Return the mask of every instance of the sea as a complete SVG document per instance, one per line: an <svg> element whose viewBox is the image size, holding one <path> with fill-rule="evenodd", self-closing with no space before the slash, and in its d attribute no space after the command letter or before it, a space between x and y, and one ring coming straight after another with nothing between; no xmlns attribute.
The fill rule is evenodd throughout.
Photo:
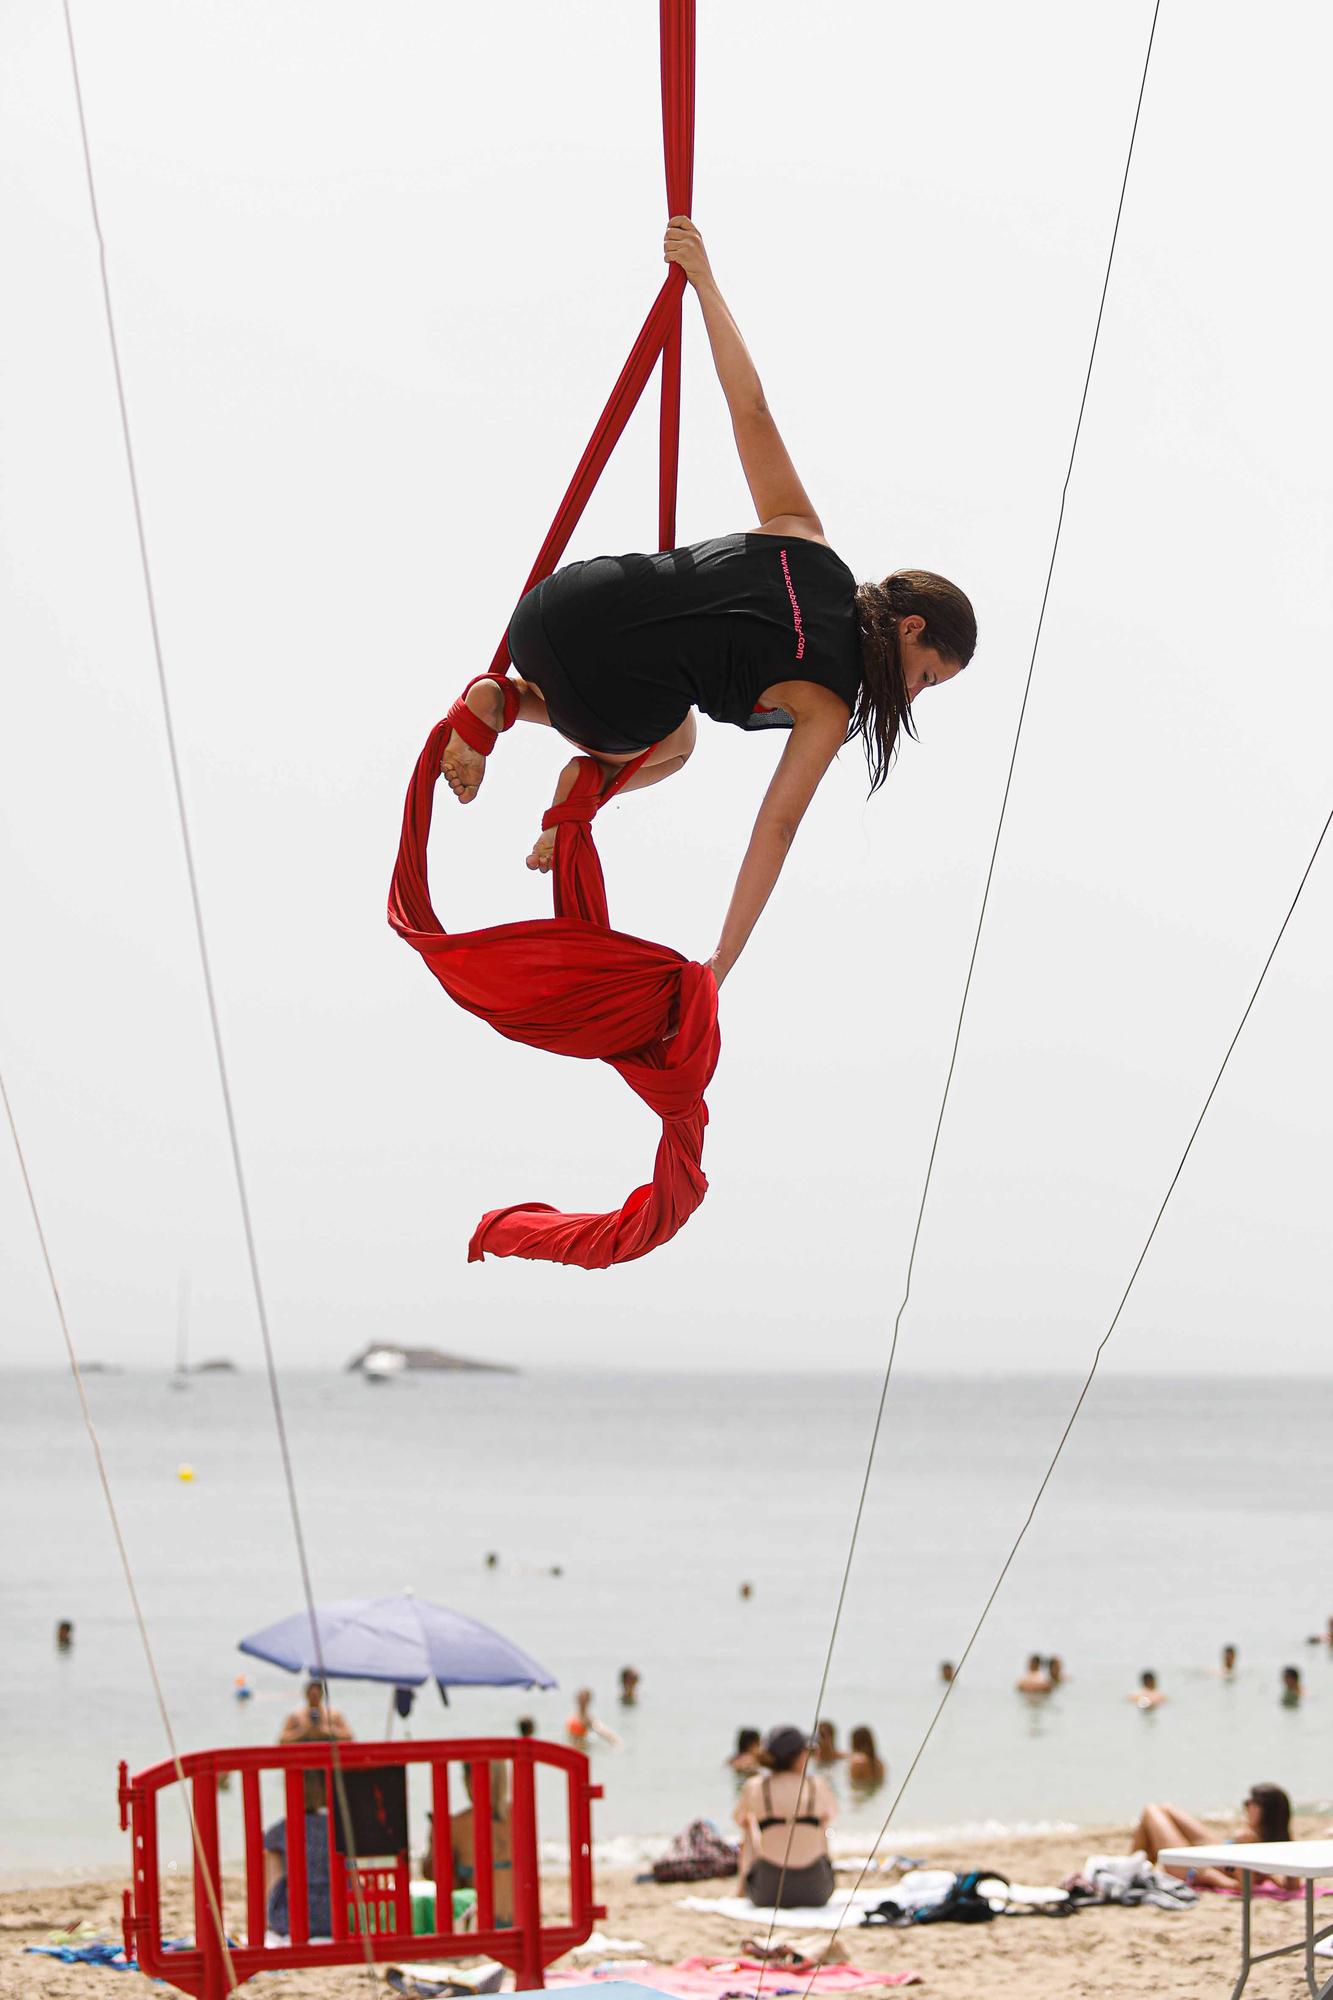
<svg viewBox="0 0 1333 2000"><path fill-rule="evenodd" d="M841 1744L854 1724L871 1726L890 1778L874 1796L842 1794L839 1845L868 1853L937 1712L941 1661L959 1661L1036 1495L1078 1391L1075 1377L898 1375L892 1383L840 1615L837 1607L875 1419L880 1381L866 1374L772 1374L759 1363L745 1373L568 1372L412 1374L374 1388L352 1373L287 1372L281 1388L315 1598L372 1597L409 1589L495 1626L549 1668L554 1691L422 1689L399 1736L511 1733L520 1714L558 1741L577 1686L594 1689L594 1710L622 1740L594 1746L596 1848L604 1861L641 1865L692 1819L729 1820L736 1784L726 1765L738 1728L832 1719ZM1133 1822L1146 1798L1167 1798L1204 1813L1235 1811L1250 1784L1271 1780L1319 1810L1333 1790L1333 1659L1322 1635L1333 1612L1327 1533L1333 1381L1139 1378L1110 1371L1097 1381L884 1835L881 1852L906 1853L932 1835L1080 1825ZM118 1760L135 1770L164 1758L167 1743L73 1385L67 1373L0 1374L3 1630L0 1636L0 1878L9 1884L124 1870L129 1850L115 1808ZM176 1738L183 1751L272 1741L299 1694L296 1679L237 1652L241 1637L302 1607L301 1576L266 1378L256 1372L194 1376L179 1390L159 1371L90 1375L92 1412ZM361 1738L386 1732L385 1688L338 1681L334 1699ZM1013 1688L1030 1652L1060 1655L1068 1678L1049 1699L1028 1701ZM1169 1698L1147 1714L1128 1699L1148 1667ZM618 1703L618 1675L629 1664L642 1676L636 1706ZM1284 1707L1280 1671L1300 1667L1305 1697ZM1240 1654L1233 1680L1216 1671L1226 1643ZM67 1653L53 1644L60 1619L76 1628Z"/></svg>

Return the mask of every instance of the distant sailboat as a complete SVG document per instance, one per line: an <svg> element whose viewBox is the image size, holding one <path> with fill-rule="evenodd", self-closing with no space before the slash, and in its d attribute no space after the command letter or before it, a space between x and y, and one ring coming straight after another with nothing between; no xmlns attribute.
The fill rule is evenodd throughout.
<svg viewBox="0 0 1333 2000"><path fill-rule="evenodd" d="M190 1294L190 1283L188 1275L183 1273L179 1281L176 1341L176 1362L174 1371L169 1379L171 1387L176 1390L184 1390L189 1386L188 1351L188 1321Z"/></svg>

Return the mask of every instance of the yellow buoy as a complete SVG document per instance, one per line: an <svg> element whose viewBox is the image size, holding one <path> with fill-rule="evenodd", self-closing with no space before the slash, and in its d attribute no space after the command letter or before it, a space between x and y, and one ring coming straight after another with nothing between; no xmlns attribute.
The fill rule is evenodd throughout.
<svg viewBox="0 0 1333 2000"><path fill-rule="evenodd" d="M182 1463L177 1470L177 1477L179 1481L187 1483L193 1481L195 1475L193 1467L187 1463Z"/></svg>

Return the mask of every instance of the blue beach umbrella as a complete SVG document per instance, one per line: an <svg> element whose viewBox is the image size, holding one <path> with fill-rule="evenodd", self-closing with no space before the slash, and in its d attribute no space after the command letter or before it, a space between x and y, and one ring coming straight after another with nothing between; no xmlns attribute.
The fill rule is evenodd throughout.
<svg viewBox="0 0 1333 2000"><path fill-rule="evenodd" d="M458 1612L406 1593L388 1597L334 1601L315 1607L318 1644L309 1613L304 1610L244 1638L238 1644L242 1652L292 1671L335 1678L366 1679L409 1689L435 1678L445 1699L450 1686L553 1688L556 1680L545 1668L498 1632Z"/></svg>

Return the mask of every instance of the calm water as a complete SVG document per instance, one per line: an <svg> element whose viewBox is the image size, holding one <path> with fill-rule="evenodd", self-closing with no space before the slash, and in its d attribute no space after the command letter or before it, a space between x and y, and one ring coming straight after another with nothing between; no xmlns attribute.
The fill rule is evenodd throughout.
<svg viewBox="0 0 1333 2000"><path fill-rule="evenodd" d="M874 1411L876 1385L866 1377L776 1378L756 1370L745 1377L576 1374L416 1378L371 1391L357 1377L291 1374L284 1391L318 1597L384 1593L407 1586L493 1623L545 1662L561 1683L555 1694L459 1693L446 1714L433 1690L419 1696L415 1734L509 1730L524 1710L557 1737L572 1688L587 1681L625 1748L598 1751L596 1833L619 1847L731 1809L725 1758L737 1725L810 1720ZM1325 1554L1333 1385L1320 1381L1181 1382L1107 1376L1094 1395L898 1816L901 1830L977 1821L1128 1820L1148 1795L1206 1808L1229 1805L1256 1779L1274 1779L1308 1802L1333 1792L1333 1671L1327 1651L1303 1644L1333 1611L1333 1579ZM166 1753L71 1385L62 1374L3 1376L3 1872L11 1880L124 1863L115 1810L116 1759L148 1764ZM300 1606L299 1580L265 1387L258 1375L199 1379L183 1394L144 1373L90 1378L94 1409L182 1748L272 1739L297 1683L235 1653L239 1636ZM1075 1391L1072 1381L901 1378L895 1385L824 1710L840 1727L870 1721L890 1766L903 1770L934 1703L938 1661L957 1656L1031 1496ZM1035 1711L1011 1690L1029 1650L1063 1654L1070 1683ZM383 1731L383 1691L340 1682L336 1697L361 1736ZM1150 1664L1172 1700L1142 1716L1123 1697ZM1311 1692L1298 1712L1279 1706L1278 1669L1300 1663ZM617 1710L615 1678L626 1662L642 1672L641 1706ZM1240 1647L1239 1679L1226 1686L1209 1673L1225 1640ZM879 1825L884 1798L848 1809L843 1831ZM75 1651L56 1656L51 1633L59 1617L76 1621ZM242 1670L258 1691L246 1706L231 1695Z"/></svg>

